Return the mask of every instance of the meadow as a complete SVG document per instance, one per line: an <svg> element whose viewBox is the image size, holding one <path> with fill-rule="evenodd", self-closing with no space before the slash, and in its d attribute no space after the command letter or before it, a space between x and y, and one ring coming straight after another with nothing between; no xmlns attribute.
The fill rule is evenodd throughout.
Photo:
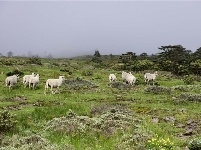
<svg viewBox="0 0 201 150"><path fill-rule="evenodd" d="M137 79L137 83L133 86L129 86L121 80L121 69L117 70L112 67L118 62L109 61L100 66L93 62L88 58L72 59L41 59L41 64L25 64L25 58L1 58L12 63L0 65L0 89L1 93L0 98L0 134L0 149L22 149L33 149L64 150L62 149L73 150L119 150L123 149L136 150L145 150L149 149L156 150L169 150L200 149L201 122L200 108L201 96L200 92L201 88L200 82L196 81L192 85L185 84L182 77L177 77L168 72L158 70L157 85L145 85L143 77L145 72L131 72ZM17 86L9 91L5 84L6 74L17 70L25 74L30 74L33 72L40 74L40 82L35 90L23 87L22 80L23 75L20 75ZM59 75L65 75L66 80L62 85L60 94L50 94L44 95L44 91L45 81L49 78L58 78ZM115 73L120 86L116 86L109 82L109 73ZM149 71L154 72L154 70Z"/></svg>

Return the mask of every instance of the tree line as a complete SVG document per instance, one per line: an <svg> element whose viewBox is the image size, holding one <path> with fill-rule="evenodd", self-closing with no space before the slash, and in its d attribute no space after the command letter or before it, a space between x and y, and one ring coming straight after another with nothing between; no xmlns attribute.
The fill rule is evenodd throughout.
<svg viewBox="0 0 201 150"><path fill-rule="evenodd" d="M201 75L201 47L199 48L194 52L190 50L188 50L181 45L170 45L166 46L162 46L158 48L161 51L157 54L147 55L147 53L143 53L139 55L135 55L137 54L133 52L128 52L119 56L118 64L122 64L121 69L133 71L155 70L168 71L176 75L186 75L190 74ZM101 62L100 56L101 56L98 50L96 50L94 56L93 61L96 62Z"/></svg>

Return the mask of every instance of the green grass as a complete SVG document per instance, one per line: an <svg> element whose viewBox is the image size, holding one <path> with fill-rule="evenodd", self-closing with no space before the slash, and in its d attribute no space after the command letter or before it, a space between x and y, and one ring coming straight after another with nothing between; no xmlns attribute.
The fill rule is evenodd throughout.
<svg viewBox="0 0 201 150"><path fill-rule="evenodd" d="M185 85L183 81L178 79L169 79L163 76L156 78L159 85L163 87L171 88L171 93L160 93L156 94L151 92L145 92L145 89L150 86L143 84L136 85L129 90L119 90L108 86L109 81L108 76L111 73L117 73L118 82L121 82L121 71L115 71L111 69L106 70L102 68L94 68L92 76L82 76L82 68L87 65L95 65L83 60L74 60L62 59L54 60L42 59L42 64L49 63L42 66L31 66L27 65L21 66L0 66L0 70L4 73L0 75L0 88L1 92L0 99L0 106L1 110L10 108L11 114L16 114L17 126L14 132L8 132L6 135L11 137L17 135L22 138L28 133L33 134L38 134L44 137L53 144L63 145L64 144L69 144L77 150L88 149L90 150L95 149L106 149L110 150L117 149L131 149L134 147L140 149L140 147L145 146L148 139L152 139L156 135L164 139L170 138L174 143L176 149L183 149L189 139L198 135L191 135L185 140L178 136L185 132L183 128L178 128L170 122L164 122L163 117L173 116L178 122L185 124L188 119L201 120L200 113L200 103L189 102L178 104L174 104L173 97L176 97L183 93L199 94L200 90L199 82L196 82L195 85L189 86ZM46 123L54 118L66 116L70 109L71 110L80 116L92 116L91 111L93 107L104 105L108 106L117 104L123 107L129 108L134 113L134 117L139 123L132 128L128 127L126 131L122 132L118 132L109 136L99 133L99 134L89 131L88 133L75 135L71 134L66 135L55 131L48 131L44 130ZM58 78L59 74L64 74L67 79L74 79L78 77L94 83L99 86L97 88L74 90L61 87L61 94L50 94L44 95L44 87L45 81L49 78ZM5 86L4 82L7 72L12 71L17 68L26 74L30 74L33 72L40 74L40 82L36 90L32 90L28 88L24 88L22 84L22 77L20 78L17 86L10 91ZM133 142L131 137L136 135L140 136L142 142L137 144ZM68 68L73 74L69 76L68 72L60 72L64 68ZM53 63L58 64L66 64L67 67L59 66L52 66ZM152 118L158 118L160 122L156 123L152 122ZM140 73L133 73L139 78L144 76ZM176 86L181 86L181 90L173 88ZM19 110L11 108L16 105L19 109ZM15 101L15 97L23 98ZM181 91L185 88L188 91ZM182 108L185 112L180 112ZM200 129L197 134L201 134Z"/></svg>

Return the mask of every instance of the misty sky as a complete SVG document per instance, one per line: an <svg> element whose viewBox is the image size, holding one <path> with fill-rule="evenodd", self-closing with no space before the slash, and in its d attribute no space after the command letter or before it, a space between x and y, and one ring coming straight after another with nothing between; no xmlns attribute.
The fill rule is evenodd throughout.
<svg viewBox="0 0 201 150"><path fill-rule="evenodd" d="M155 54L161 51L157 48L166 45L181 45L187 49L192 50L193 52L201 46L201 1L7 1L0 1L0 53L7 56L7 52L12 51L14 55L27 55L30 51L34 54L44 57L51 53L55 57L71 57L79 55L93 55L97 48L101 54L119 54L131 51L140 54L144 52L148 54Z"/></svg>

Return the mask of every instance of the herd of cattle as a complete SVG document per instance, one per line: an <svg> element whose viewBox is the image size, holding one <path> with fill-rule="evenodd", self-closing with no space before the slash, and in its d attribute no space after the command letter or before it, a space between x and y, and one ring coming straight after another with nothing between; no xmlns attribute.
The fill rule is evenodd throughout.
<svg viewBox="0 0 201 150"><path fill-rule="evenodd" d="M46 81L44 94L46 94L46 92L48 89L49 86L50 88L50 90L52 94L56 94L55 93L53 90L53 88L57 88L60 94L59 89L65 79L65 77L60 75L58 79L47 79ZM35 89L37 85L39 82L40 75L38 74L33 73L30 75L24 75L23 80L23 82L25 89L28 85L30 89L31 88ZM122 77L123 81L125 81L132 86L134 85L136 81L136 77L130 72L128 73L124 71L122 71ZM8 76L5 80L6 86L9 87L9 90L14 86L17 84L18 76L19 75L11 75L13 76ZM146 83L149 84L150 81L155 81L157 74L158 76L157 71L152 74L150 73L145 73L144 78ZM110 74L109 77L109 81L112 82L116 81L117 79L116 75L114 74ZM153 83L154 85L154 82Z"/></svg>

